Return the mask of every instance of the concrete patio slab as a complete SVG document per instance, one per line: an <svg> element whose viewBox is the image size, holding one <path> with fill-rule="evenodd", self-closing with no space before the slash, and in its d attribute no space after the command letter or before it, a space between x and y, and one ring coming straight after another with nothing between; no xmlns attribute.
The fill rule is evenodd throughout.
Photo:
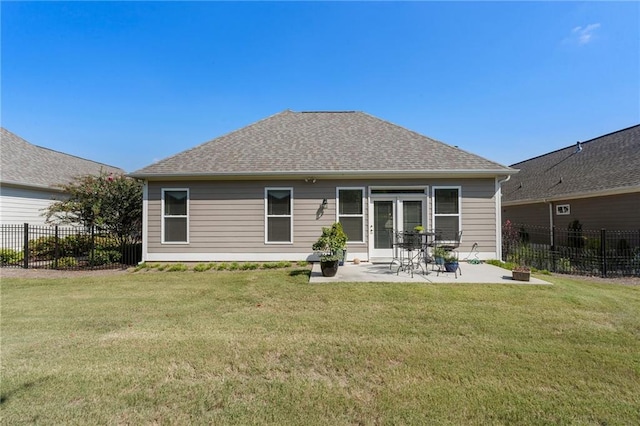
<svg viewBox="0 0 640 426"><path fill-rule="evenodd" d="M309 281L311 284L322 283L349 282L391 282L445 284L470 283L487 284L547 285L553 284L531 276L530 282L517 281L512 279L510 271L496 266L483 263L475 264L461 262L460 265L462 273L456 278L454 273L437 273L429 268L426 275L420 270L414 271L413 278L409 272L402 270L398 272L397 264L390 268L388 263L365 263L355 264L348 262L344 266L340 266L335 277L322 277L319 263L314 263Z"/></svg>

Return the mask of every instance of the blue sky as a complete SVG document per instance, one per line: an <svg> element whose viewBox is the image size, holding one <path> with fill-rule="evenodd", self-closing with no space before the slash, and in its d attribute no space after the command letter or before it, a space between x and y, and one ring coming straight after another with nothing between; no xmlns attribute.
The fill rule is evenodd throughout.
<svg viewBox="0 0 640 426"><path fill-rule="evenodd" d="M124 168L129 172L286 109L297 111L328 110L360 110L506 165L640 123L640 6L638 2L190 2L1 2L1 76L2 126L35 144Z"/></svg>

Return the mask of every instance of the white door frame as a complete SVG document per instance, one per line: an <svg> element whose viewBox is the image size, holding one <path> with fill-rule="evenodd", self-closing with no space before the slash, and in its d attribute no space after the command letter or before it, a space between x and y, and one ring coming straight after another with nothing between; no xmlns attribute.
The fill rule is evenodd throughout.
<svg viewBox="0 0 640 426"><path fill-rule="evenodd" d="M390 260L393 256L393 249L386 250L374 249L374 228L375 224L374 215L374 201L393 201L393 217L394 223L393 229L397 232L403 232L403 201L422 201L422 223L425 228L428 228L429 218L429 194L427 186L410 186L408 187L369 187L369 208L369 229L368 248L369 260ZM371 193L377 189L393 190L393 193ZM402 190L410 190L413 192L402 192ZM415 192L422 189L421 193Z"/></svg>

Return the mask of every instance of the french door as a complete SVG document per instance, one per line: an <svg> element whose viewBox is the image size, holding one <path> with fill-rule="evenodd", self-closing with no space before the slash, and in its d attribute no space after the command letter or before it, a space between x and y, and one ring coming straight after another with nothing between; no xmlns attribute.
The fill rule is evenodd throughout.
<svg viewBox="0 0 640 426"><path fill-rule="evenodd" d="M370 260L390 259L394 257L394 233L413 230L416 226L420 225L427 229L427 195L381 196L371 195L370 202L369 256Z"/></svg>

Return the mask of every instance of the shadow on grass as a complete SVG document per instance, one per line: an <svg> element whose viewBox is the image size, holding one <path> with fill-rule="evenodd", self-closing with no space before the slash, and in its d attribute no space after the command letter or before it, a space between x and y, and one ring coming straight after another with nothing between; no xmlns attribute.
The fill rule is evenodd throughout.
<svg viewBox="0 0 640 426"><path fill-rule="evenodd" d="M311 270L309 269L296 269L289 272L289 275L293 277L303 275L310 277L311 273Z"/></svg>
<svg viewBox="0 0 640 426"><path fill-rule="evenodd" d="M10 391L5 391L0 394L0 405L4 404L15 394L20 392L25 391L35 386L40 383L45 382L49 379L49 376L37 380L24 383L14 389Z"/></svg>

